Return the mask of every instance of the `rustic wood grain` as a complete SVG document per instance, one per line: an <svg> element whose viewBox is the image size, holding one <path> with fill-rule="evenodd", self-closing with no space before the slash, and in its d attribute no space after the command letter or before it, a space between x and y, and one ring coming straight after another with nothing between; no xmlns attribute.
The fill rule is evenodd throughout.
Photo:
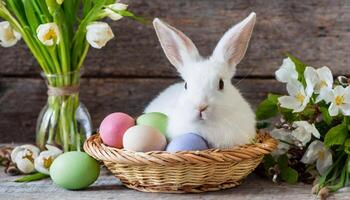
<svg viewBox="0 0 350 200"><path fill-rule="evenodd" d="M139 115L147 103L152 99L163 89L172 83L179 81L176 79L111 79L91 78L82 80L81 89L81 101L86 105L92 116L95 128L101 121L108 113L119 111L129 113L134 116ZM2 78L0 82L0 142L20 142L33 141L35 128L36 119L46 100L46 88L44 83L39 79L27 78L23 79L13 78ZM252 105L255 105L265 97L268 91L275 92L281 92L285 89L283 85L273 80L255 79L246 79L242 81L236 79L233 81Z"/></svg>
<svg viewBox="0 0 350 200"><path fill-rule="evenodd" d="M120 181L115 178L103 170L101 175L97 181L91 186L88 189L79 191L69 191L58 187L49 179L27 183L17 183L13 182L17 177L11 177L6 175L2 172L4 168L0 168L0 176L1 180L0 185L0 199L12 200L13 199L29 200L36 199L43 199L58 200L66 197L73 200L97 200L122 199L145 200L176 200L180 199L189 200L197 199L208 200L220 200L224 199L247 200L264 200L268 199L277 200L283 199L284 200L304 200L317 199L310 191L311 189L311 185L298 184L294 185L284 184L273 184L271 181L252 175L240 186L232 189L223 190L219 192L213 192L198 194L175 194L145 193L128 189L121 185ZM330 196L327 200L344 200L349 198L350 191L345 189Z"/></svg>
<svg viewBox="0 0 350 200"><path fill-rule="evenodd" d="M257 0L222 0L218 1L206 0L173 0L169 1L159 0L137 0L129 1L130 9L141 15L151 18L160 17L182 30L194 40L201 52L205 55L209 55L220 37L229 27L242 19L252 11L257 12L257 21L250 47L244 60L238 67L237 76L257 76L271 77L276 68L280 65L284 52L289 52L300 57L309 64L320 67L324 65L330 66L336 74L349 74L350 53L350 31L349 27L350 15L350 1L344 0L305 0L301 2L297 0L284 1L280 0L261 1ZM150 25L144 26L130 20L125 20L111 24L117 38L109 43L106 48L99 50L92 49L85 63L85 75L94 77L101 76L155 76L172 77L177 75L166 59L157 40L153 29ZM37 75L39 70L35 62L24 45L20 44L13 48L0 48L0 75L13 76Z"/></svg>

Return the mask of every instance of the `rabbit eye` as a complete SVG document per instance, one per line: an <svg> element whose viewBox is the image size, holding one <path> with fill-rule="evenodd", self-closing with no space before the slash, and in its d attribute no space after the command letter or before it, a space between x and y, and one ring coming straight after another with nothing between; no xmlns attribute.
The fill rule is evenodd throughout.
<svg viewBox="0 0 350 200"><path fill-rule="evenodd" d="M219 85L219 90L222 90L224 87L224 81L221 79L220 78Z"/></svg>
<svg viewBox="0 0 350 200"><path fill-rule="evenodd" d="M186 81L184 86L185 90L187 90L187 83Z"/></svg>

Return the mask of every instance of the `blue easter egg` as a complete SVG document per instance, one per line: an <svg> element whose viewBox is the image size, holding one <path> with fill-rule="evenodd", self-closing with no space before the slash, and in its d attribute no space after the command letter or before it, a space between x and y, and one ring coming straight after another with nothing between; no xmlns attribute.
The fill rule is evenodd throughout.
<svg viewBox="0 0 350 200"><path fill-rule="evenodd" d="M192 133L188 133L176 137L171 140L166 149L166 151L174 153L174 152L181 151L187 151L204 150L209 148L207 143L206 140L197 134Z"/></svg>

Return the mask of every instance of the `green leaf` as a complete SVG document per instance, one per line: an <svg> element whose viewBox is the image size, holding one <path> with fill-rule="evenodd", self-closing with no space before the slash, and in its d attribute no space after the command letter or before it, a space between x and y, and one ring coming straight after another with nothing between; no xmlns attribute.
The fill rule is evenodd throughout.
<svg viewBox="0 0 350 200"><path fill-rule="evenodd" d="M278 159L278 161L277 161L280 168L281 169L289 168L288 167L288 160L289 160L287 156L288 155L283 154L285 155L281 155Z"/></svg>
<svg viewBox="0 0 350 200"><path fill-rule="evenodd" d="M286 167L288 168L281 169L281 179L287 182L288 183L293 184L297 183L298 179L298 172L294 169L290 167Z"/></svg>
<svg viewBox="0 0 350 200"><path fill-rule="evenodd" d="M133 13L127 10L112 10L124 17L128 17L143 24L149 24L149 20L144 19L143 17L137 16Z"/></svg>
<svg viewBox="0 0 350 200"><path fill-rule="evenodd" d="M303 118L311 118L315 115L316 111L314 107L313 106L309 106L305 108L300 114Z"/></svg>
<svg viewBox="0 0 350 200"><path fill-rule="evenodd" d="M324 121L325 121L327 125L331 125L332 121L332 118L329 114L328 109L324 107L320 107L320 110Z"/></svg>
<svg viewBox="0 0 350 200"><path fill-rule="evenodd" d="M324 144L326 147L330 147L334 145L343 145L345 141L347 138L348 132L346 122L346 120L343 120L343 123L336 126L332 128L327 132L324 140Z"/></svg>
<svg viewBox="0 0 350 200"><path fill-rule="evenodd" d="M270 155L266 155L263 160L263 164L264 168L266 171L268 170L276 164L276 163L273 157L271 156L273 155L268 154Z"/></svg>
<svg viewBox="0 0 350 200"><path fill-rule="evenodd" d="M38 14L35 10L34 5L32 1L33 0L22 0L24 7L25 14L27 19L29 23L28 23L30 27L33 34L37 33L36 32L36 30L40 23L39 21L39 17L36 15Z"/></svg>
<svg viewBox="0 0 350 200"><path fill-rule="evenodd" d="M344 151L348 154L350 154L350 139L347 139L344 144Z"/></svg>
<svg viewBox="0 0 350 200"><path fill-rule="evenodd" d="M297 113L293 113L293 110L284 108L280 108L280 112L285 120L288 122L291 122L299 120L298 114Z"/></svg>
<svg viewBox="0 0 350 200"><path fill-rule="evenodd" d="M267 98L269 98L267 99L276 104L278 104L278 99L280 96L281 95L273 94L269 93Z"/></svg>
<svg viewBox="0 0 350 200"><path fill-rule="evenodd" d="M293 61L296 67L296 71L298 72L299 78L301 82L305 83L304 77L304 73L305 69L307 66L308 65L302 62L302 61L288 53L286 53L289 58Z"/></svg>
<svg viewBox="0 0 350 200"><path fill-rule="evenodd" d="M28 182L40 180L44 179L49 177L49 175L38 172L37 173L31 174L15 180L15 182Z"/></svg>
<svg viewBox="0 0 350 200"><path fill-rule="evenodd" d="M113 4L117 1L114 0L106 0L108 1L104 4L107 5Z"/></svg>
<svg viewBox="0 0 350 200"><path fill-rule="evenodd" d="M54 16L59 9L60 9L60 5L58 4L56 0L46 0L46 4L51 15Z"/></svg>
<svg viewBox="0 0 350 200"><path fill-rule="evenodd" d="M262 120L270 118L276 115L277 115L278 111L278 105L277 107L278 101L278 99L279 95L271 94L269 94L267 98L259 104L256 110L256 116L258 120Z"/></svg>

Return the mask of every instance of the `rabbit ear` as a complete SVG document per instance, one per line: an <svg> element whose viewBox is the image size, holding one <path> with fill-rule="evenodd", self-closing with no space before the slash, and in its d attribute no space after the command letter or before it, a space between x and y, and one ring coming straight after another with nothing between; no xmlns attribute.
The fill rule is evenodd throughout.
<svg viewBox="0 0 350 200"><path fill-rule="evenodd" d="M184 63L193 60L197 60L200 56L197 49L191 40L184 34L180 31L173 27L163 22L159 18L155 18L153 22L154 27L159 40L162 47L167 57L172 64L180 71L181 71Z"/></svg>
<svg viewBox="0 0 350 200"><path fill-rule="evenodd" d="M253 11L249 16L239 23L233 27L228 30L220 40L215 49L213 53L213 57L218 60L229 64L233 68L239 63L244 56L248 46L249 41L251 37L252 31L253 30L256 18L256 15Z"/></svg>

